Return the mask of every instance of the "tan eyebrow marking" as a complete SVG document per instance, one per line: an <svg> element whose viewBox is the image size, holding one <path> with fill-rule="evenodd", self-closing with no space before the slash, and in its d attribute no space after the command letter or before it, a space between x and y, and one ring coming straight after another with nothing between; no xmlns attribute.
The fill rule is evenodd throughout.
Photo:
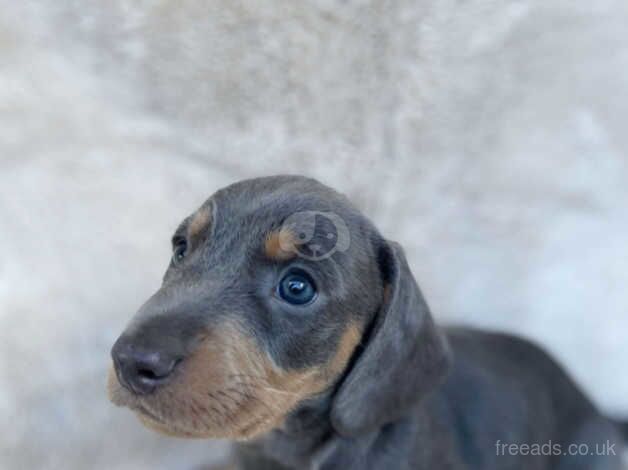
<svg viewBox="0 0 628 470"><path fill-rule="evenodd" d="M281 229L270 232L266 237L264 245L264 250L267 257L271 259L281 261L291 259L296 256L296 235L289 229L282 227Z"/></svg>
<svg viewBox="0 0 628 470"><path fill-rule="evenodd" d="M191 237L196 237L200 235L209 225L211 221L211 215L210 208L205 206L198 210L192 217L188 226L188 232Z"/></svg>

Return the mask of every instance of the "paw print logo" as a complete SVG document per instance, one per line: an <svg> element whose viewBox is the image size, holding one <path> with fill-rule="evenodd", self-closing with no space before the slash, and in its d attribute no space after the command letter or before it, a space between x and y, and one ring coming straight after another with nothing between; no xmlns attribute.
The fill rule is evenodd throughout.
<svg viewBox="0 0 628 470"><path fill-rule="evenodd" d="M302 258L313 261L322 260L328 258L337 252L345 252L350 246L350 235L348 227L342 218L333 212L311 211L302 211L293 214L286 219L282 225L282 230L288 230L293 236L281 241L282 250L295 253Z"/></svg>

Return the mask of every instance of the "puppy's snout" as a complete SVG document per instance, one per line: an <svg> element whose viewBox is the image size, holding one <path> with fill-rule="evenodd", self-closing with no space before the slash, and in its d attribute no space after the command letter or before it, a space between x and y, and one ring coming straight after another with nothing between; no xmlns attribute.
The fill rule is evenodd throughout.
<svg viewBox="0 0 628 470"><path fill-rule="evenodd" d="M122 336L114 345L111 352L115 369L118 379L123 386L136 394L143 395L152 393L156 388L165 384L169 381L176 366L181 361L182 357L165 351L152 350L133 343L132 339Z"/></svg>

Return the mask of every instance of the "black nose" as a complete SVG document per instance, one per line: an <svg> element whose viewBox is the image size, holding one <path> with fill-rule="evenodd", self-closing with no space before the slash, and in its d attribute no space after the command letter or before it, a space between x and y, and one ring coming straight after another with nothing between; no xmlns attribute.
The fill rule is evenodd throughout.
<svg viewBox="0 0 628 470"><path fill-rule="evenodd" d="M151 393L158 387L168 382L176 366L181 359L165 352L146 349L135 344L129 339L122 337L114 344L111 352L117 377L121 384L128 389L138 394L143 395Z"/></svg>

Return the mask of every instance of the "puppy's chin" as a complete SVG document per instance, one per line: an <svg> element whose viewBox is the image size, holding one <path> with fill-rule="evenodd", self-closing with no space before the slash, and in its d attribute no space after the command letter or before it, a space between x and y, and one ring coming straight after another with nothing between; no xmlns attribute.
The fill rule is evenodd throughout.
<svg viewBox="0 0 628 470"><path fill-rule="evenodd" d="M133 405L137 403L137 397L123 387L118 380L115 372L113 366L108 370L107 385L107 393L110 401L117 406L126 407L133 409Z"/></svg>
<svg viewBox="0 0 628 470"><path fill-rule="evenodd" d="M160 434L170 437L194 439L206 439L214 436L208 436L201 433L197 433L176 429L161 421L157 420L157 418L152 415L148 415L145 411L134 410L136 415L142 424L147 428Z"/></svg>
<svg viewBox="0 0 628 470"><path fill-rule="evenodd" d="M152 411L151 401L157 397L143 397L135 394L121 385L112 366L108 371L107 384L107 392L109 400L117 406L128 408L133 411L141 423L147 428L160 434L171 437L194 439L230 439L240 441L247 441L255 436L249 435L241 435L237 433L229 433L229 429L224 426L214 425L199 427L196 422L188 423L184 420L174 423Z"/></svg>
<svg viewBox="0 0 628 470"><path fill-rule="evenodd" d="M113 367L111 367L108 372L107 385L107 392L109 400L117 406L129 408L134 412L142 424L149 429L170 437L187 438L205 438L214 436L207 436L201 433L196 433L175 428L162 420L152 413L143 405L140 397L132 393L122 386L118 380Z"/></svg>

